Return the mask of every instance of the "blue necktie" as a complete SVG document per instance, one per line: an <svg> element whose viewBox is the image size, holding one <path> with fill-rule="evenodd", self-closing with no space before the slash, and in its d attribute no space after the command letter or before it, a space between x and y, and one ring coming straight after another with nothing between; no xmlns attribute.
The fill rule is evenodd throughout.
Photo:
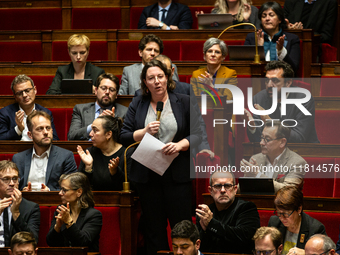
<svg viewBox="0 0 340 255"><path fill-rule="evenodd" d="M162 13L161 22L163 22L165 21L165 13L168 11L165 9L160 10L164 13Z"/></svg>

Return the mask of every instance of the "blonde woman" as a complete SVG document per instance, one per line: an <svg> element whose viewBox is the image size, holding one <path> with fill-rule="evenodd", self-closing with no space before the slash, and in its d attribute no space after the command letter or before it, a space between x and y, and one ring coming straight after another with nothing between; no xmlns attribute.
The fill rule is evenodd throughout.
<svg viewBox="0 0 340 255"><path fill-rule="evenodd" d="M211 13L220 14L224 14L228 13L232 14L234 19L233 24L244 23L251 23L255 25L259 30L260 26L260 21L258 18L258 9L254 6L250 5L253 3L249 0L250 1L244 0L216 0L215 5L216 6L212 9ZM239 26L241 27L237 27L237 29L252 29L252 27L250 26ZM196 14L201 13L199 14L203 14L202 10L201 12L196 12Z"/></svg>
<svg viewBox="0 0 340 255"><path fill-rule="evenodd" d="M87 58L89 54L90 46L90 42L89 38L86 35L78 34L71 35L68 40L68 52L72 62L68 65L58 67L58 69L51 85L48 90L46 94L61 94L61 81L64 79L92 79L94 85L99 75L100 75L106 72L104 70L91 64L87 62Z"/></svg>

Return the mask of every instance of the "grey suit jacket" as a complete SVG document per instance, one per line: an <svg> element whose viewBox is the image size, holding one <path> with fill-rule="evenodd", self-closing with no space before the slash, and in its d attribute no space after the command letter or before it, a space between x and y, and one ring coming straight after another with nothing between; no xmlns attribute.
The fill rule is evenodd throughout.
<svg viewBox="0 0 340 255"><path fill-rule="evenodd" d="M136 90L140 89L140 85L141 81L140 82L140 77L143 67L142 63L138 63L140 64L135 64L128 66L124 67L122 76L121 81L120 89L118 94L121 95L134 95ZM179 78L176 65L173 64L173 67L175 67L175 71L173 76L173 80L178 81L179 81Z"/></svg>
<svg viewBox="0 0 340 255"><path fill-rule="evenodd" d="M48 161L45 179L45 185L52 191L58 191L60 188L58 182L61 175L70 173L78 171L73 154L71 151L61 148L52 144ZM22 190L27 184L31 166L32 155L33 151L33 147L29 149L14 155L12 161L17 164L19 171L20 180L19 189Z"/></svg>
<svg viewBox="0 0 340 255"><path fill-rule="evenodd" d="M68 140L87 140L89 139L89 135L87 132L87 126L92 124L95 118L95 102L91 102L93 103L79 104L75 105L75 106L73 110L72 119L70 127L68 134ZM125 106L116 103L114 106L115 106L115 116L119 117L124 118L128 108Z"/></svg>
<svg viewBox="0 0 340 255"><path fill-rule="evenodd" d="M279 171L275 171L273 176L275 193L280 189L285 186L292 185L299 185L303 180L305 173L305 166L307 163L303 158L296 153L292 151L286 147L286 149L279 159L278 163ZM251 157L256 160L257 164L260 166L260 170L263 171L263 166L267 166L267 156L261 153L254 155ZM261 177L266 177L266 175L261 175Z"/></svg>

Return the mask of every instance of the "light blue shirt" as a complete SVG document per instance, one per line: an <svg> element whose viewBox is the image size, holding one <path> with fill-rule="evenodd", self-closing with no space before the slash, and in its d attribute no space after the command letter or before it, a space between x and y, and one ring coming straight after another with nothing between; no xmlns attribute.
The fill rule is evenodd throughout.
<svg viewBox="0 0 340 255"><path fill-rule="evenodd" d="M158 5L159 9L159 19L158 19L160 22L163 14L162 10L164 9L168 11L165 12L165 18L167 17L171 4L171 2L167 7L163 8ZM166 30L171 30L169 26L167 26Z"/></svg>
<svg viewBox="0 0 340 255"><path fill-rule="evenodd" d="M99 106L97 102L95 102L95 119L100 115L100 111L101 107ZM92 128L92 124L91 124L87 126L87 133L89 136L90 131L91 133ZM111 107L111 108L109 107L108 107L104 109L112 109L112 106Z"/></svg>

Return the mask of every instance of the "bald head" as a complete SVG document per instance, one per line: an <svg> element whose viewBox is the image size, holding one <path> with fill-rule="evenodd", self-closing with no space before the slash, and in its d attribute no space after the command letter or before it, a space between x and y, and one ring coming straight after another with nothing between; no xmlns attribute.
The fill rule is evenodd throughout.
<svg viewBox="0 0 340 255"><path fill-rule="evenodd" d="M335 244L331 239L330 237L324 235L318 234L316 234L311 237L307 242L305 246L305 255L317 255L321 254L330 255L335 255L335 248L336 248Z"/></svg>

